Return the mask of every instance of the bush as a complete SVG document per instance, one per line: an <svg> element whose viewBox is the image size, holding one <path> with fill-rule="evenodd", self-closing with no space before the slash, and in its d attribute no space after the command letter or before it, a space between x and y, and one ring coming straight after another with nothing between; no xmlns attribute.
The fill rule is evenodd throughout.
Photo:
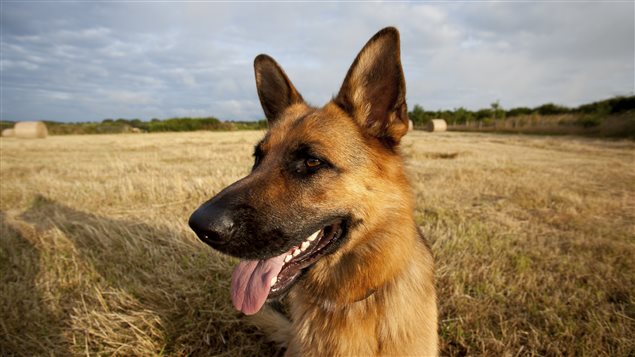
<svg viewBox="0 0 635 357"><path fill-rule="evenodd" d="M492 111L489 109L479 109L475 114L476 120L482 120L493 117L492 116Z"/></svg>
<svg viewBox="0 0 635 357"><path fill-rule="evenodd" d="M0 131L5 130L3 129L13 128L15 123L16 122L10 121L8 121L0 120Z"/></svg>
<svg viewBox="0 0 635 357"><path fill-rule="evenodd" d="M410 118L415 126L422 126L426 124L430 119L426 114L424 110L420 105L416 104L415 104L413 109L408 114L409 118Z"/></svg>
<svg viewBox="0 0 635 357"><path fill-rule="evenodd" d="M473 116L474 116L473 112L469 111L462 107L455 109L454 113L453 124L457 124L461 125L473 120Z"/></svg>
<svg viewBox="0 0 635 357"><path fill-rule="evenodd" d="M635 96L631 96L629 97L617 97L609 100L610 105L612 114L621 113L633 110L635 110Z"/></svg>
<svg viewBox="0 0 635 357"><path fill-rule="evenodd" d="M591 128L599 126L602 122L602 117L598 115L583 115L583 116L579 118L576 122L576 124L583 126L585 128Z"/></svg>
<svg viewBox="0 0 635 357"><path fill-rule="evenodd" d="M526 107L517 107L519 108L514 108L507 111L506 114L507 117L512 117L531 114L534 111L530 108Z"/></svg>
<svg viewBox="0 0 635 357"><path fill-rule="evenodd" d="M551 103L547 103L533 109L541 115L552 115L565 114L570 112L571 110L569 108Z"/></svg>

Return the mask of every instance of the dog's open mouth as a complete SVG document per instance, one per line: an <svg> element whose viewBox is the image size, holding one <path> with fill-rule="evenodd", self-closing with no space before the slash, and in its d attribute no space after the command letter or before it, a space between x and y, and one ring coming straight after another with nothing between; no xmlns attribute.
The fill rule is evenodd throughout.
<svg viewBox="0 0 635 357"><path fill-rule="evenodd" d="M241 261L235 268L232 276L231 293L233 305L238 310L248 315L258 312L267 299L279 296L288 290L304 271L323 256L331 251L337 241L343 236L344 228L341 221L325 227L315 232L308 237L299 245L294 247L282 254L265 260L249 260Z"/></svg>

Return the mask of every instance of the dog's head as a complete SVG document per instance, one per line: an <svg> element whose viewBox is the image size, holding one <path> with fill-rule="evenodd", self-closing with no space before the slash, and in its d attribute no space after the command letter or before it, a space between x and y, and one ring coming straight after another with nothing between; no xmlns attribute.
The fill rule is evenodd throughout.
<svg viewBox="0 0 635 357"><path fill-rule="evenodd" d="M266 298L280 294L291 286L313 266L342 258L358 245L367 243L377 225L400 224L391 220L394 214L411 208L411 202L401 194L408 188L397 149L400 139L409 130L405 96L405 82L401 66L398 30L386 27L370 39L352 64L337 96L320 109L307 105L279 65L269 56L259 54L254 63L258 94L270 128L255 148L253 169L249 175L229 186L205 203L192 214L189 223L200 239L219 251L245 260L234 271L232 286L233 305L246 313L256 313Z"/></svg>

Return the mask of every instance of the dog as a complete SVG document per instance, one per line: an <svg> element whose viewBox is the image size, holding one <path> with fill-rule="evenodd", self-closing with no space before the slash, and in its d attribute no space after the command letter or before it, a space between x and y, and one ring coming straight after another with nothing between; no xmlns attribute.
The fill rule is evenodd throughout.
<svg viewBox="0 0 635 357"><path fill-rule="evenodd" d="M241 259L232 274L231 297L234 307L245 314L259 316L261 323L274 332L274 338L288 346L284 356L376 356L385 355L434 356L438 355L437 310L432 253L413 219L414 201L398 145L409 128L405 81L401 65L399 31L392 26L380 31L367 42L350 67L337 95L323 107L317 108L307 104L279 65L269 56L262 54L255 58L254 64L257 92L268 123L268 131L255 147L253 167L250 174L227 187L197 209L189 218L189 225L201 240L220 252ZM268 305L277 301L286 302L288 317Z"/></svg>

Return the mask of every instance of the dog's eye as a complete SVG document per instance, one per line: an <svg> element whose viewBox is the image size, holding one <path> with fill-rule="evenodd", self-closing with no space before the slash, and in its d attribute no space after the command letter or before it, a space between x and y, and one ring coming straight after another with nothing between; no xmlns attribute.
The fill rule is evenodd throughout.
<svg viewBox="0 0 635 357"><path fill-rule="evenodd" d="M314 158L310 158L305 160L305 164L308 168L312 168L313 169L318 167L323 163L318 159Z"/></svg>

